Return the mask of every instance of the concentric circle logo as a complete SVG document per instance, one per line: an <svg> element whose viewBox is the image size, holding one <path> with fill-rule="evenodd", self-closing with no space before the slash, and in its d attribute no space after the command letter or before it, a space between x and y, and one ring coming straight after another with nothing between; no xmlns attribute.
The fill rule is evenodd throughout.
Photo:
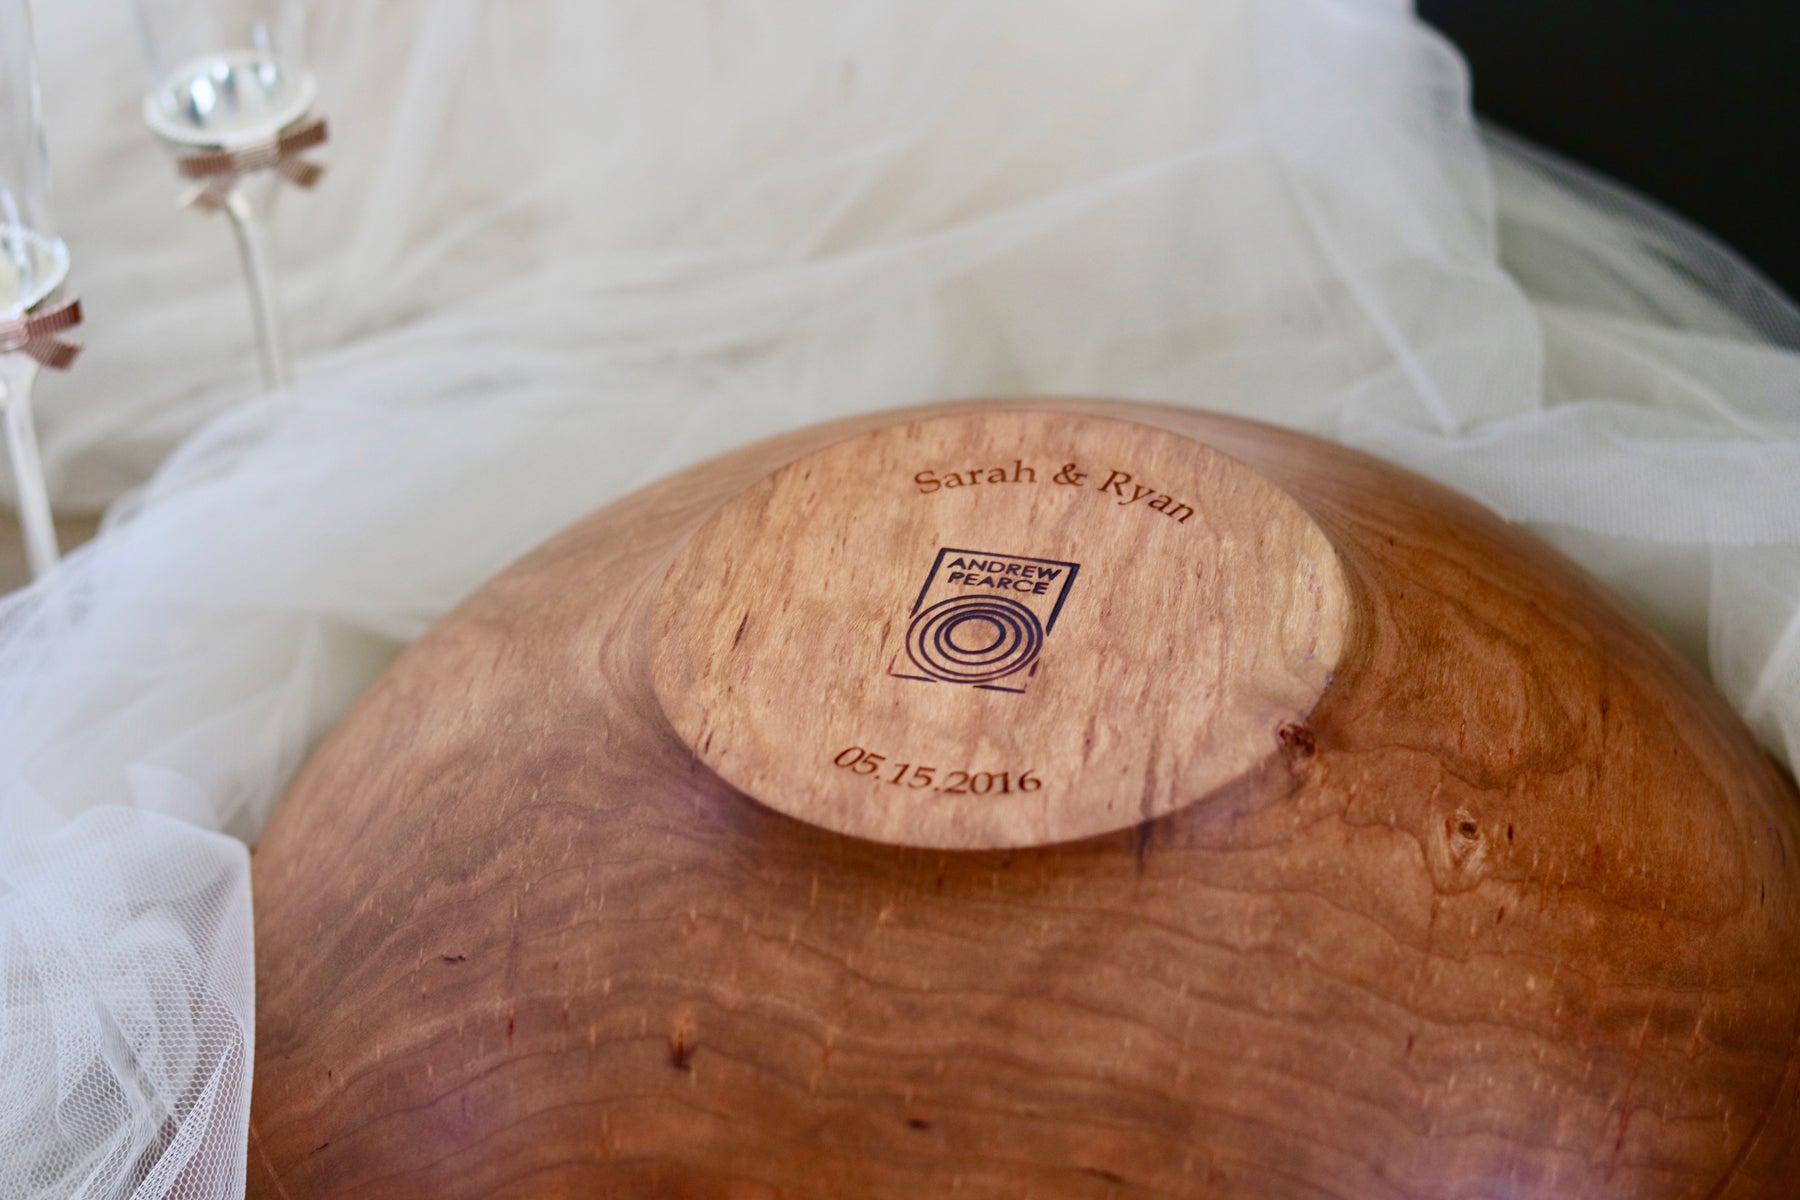
<svg viewBox="0 0 1800 1200"><path fill-rule="evenodd" d="M932 684L945 682L1001 692L1023 693L1037 673L1039 652L1055 624L1081 565L1062 560L944 547L938 550L908 616L903 649L888 642L888 676Z"/></svg>
<svg viewBox="0 0 1800 1200"><path fill-rule="evenodd" d="M1021 602L1002 596L962 595L939 601L917 613L908 628L907 653L912 662L929 677L948 682L971 684L987 683L1026 669L1036 660L1044 639L1044 629L1036 614Z"/></svg>

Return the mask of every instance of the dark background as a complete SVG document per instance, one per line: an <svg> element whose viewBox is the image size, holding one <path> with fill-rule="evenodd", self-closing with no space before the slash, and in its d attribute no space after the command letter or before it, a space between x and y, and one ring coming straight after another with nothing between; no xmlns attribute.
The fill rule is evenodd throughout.
<svg viewBox="0 0 1800 1200"><path fill-rule="evenodd" d="M1800 292L1800 0L1417 0L1417 12L1456 43L1471 64L1477 112L1502 126L1624 182L1714 233L1795 297Z"/></svg>

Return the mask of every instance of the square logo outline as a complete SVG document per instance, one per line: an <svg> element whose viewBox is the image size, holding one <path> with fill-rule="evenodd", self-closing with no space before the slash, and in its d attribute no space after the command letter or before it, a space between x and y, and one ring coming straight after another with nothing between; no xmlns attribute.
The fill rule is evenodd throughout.
<svg viewBox="0 0 1800 1200"><path fill-rule="evenodd" d="M1008 677L1029 667L1026 678L1034 677L1039 666L1037 655L1043 641L1054 628L1081 567L1077 562L954 547L940 547L925 581L907 614L909 622L907 646L893 655L886 671L891 677L929 683L948 682L988 690L1022 694L1026 688L1006 686L990 680ZM1041 628L1020 628L1017 644L1026 657L1015 665L990 673L988 677L963 679L940 675L907 673L897 669L904 654L915 666L921 666L914 640L919 634L920 612L949 555L959 555L1067 568L1067 575ZM1002 641L1007 628L1022 614L1031 627L1037 626L1036 613L1017 601L995 595L991 604L975 605L971 618L989 621L1002 629ZM996 604L1014 605L1021 613L995 612ZM933 610L952 604L963 597L952 597L933 606ZM984 593L966 593L970 599L979 599Z"/></svg>

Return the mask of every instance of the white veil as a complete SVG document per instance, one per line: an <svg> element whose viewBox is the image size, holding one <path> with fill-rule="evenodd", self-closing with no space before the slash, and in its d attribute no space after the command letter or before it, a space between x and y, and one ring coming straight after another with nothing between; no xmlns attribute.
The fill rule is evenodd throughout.
<svg viewBox="0 0 1800 1200"><path fill-rule="evenodd" d="M1206 405L1314 430L1420 468L1539 528L1631 597L1715 677L1776 755L1793 764L1800 735L1800 313L1719 246L1605 184L1474 126L1461 62L1397 0L722 0L704 5L582 0L317 0L313 52L334 134L328 176L279 215L300 384L286 400L251 399L248 327L225 229L174 208L175 180L140 126L130 26L116 0L63 0L38 14L51 150L91 347L74 371L39 385L46 456L62 504L99 504L161 468L51 580L0 604L0 1196L224 1198L242 1191L253 1014L247 850L294 767L391 655L481 581L559 526L672 468L764 434L829 417L956 394L1104 393Z"/></svg>

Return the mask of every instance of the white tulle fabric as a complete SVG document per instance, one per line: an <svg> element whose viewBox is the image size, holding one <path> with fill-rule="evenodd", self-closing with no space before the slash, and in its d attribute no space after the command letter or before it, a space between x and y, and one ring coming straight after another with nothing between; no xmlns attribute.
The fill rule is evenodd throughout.
<svg viewBox="0 0 1800 1200"><path fill-rule="evenodd" d="M311 745L400 647L489 575L563 524L670 469L761 435L845 413L961 394L1040 392L1139 396L1219 408L1314 430L1424 470L1539 528L1635 600L1716 679L1776 754L1793 764L1800 739L1800 314L1721 248L1605 185L1475 128L1462 64L1395 0L715 0L711 2L320 0L313 12L315 59L334 133L326 182L279 215L300 384L286 401L253 399L246 322L226 229L174 208L175 180L139 126L132 35L118 0L63 0L38 12L54 164L92 345L76 371L41 386L46 457L64 505L98 504L150 478L52 580L0 606L0 1196L224 1198L242 1191L254 1025L246 848Z"/></svg>

